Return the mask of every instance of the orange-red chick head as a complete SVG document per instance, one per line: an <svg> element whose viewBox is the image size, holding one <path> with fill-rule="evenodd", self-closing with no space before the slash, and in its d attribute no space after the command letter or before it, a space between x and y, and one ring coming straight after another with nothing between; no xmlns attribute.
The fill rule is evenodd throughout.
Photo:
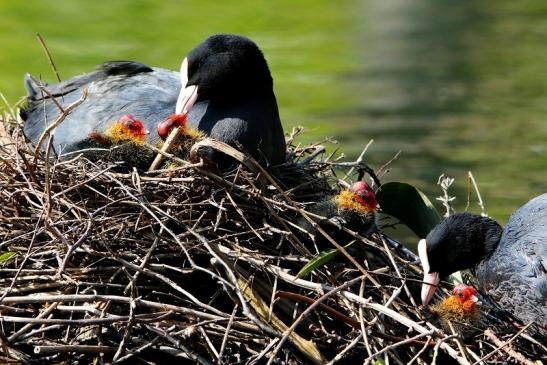
<svg viewBox="0 0 547 365"><path fill-rule="evenodd" d="M109 127L106 133L114 142L125 141L129 140L138 143L144 143L145 137L148 133L142 122L136 119L131 115L124 115Z"/></svg>
<svg viewBox="0 0 547 365"><path fill-rule="evenodd" d="M364 213L368 213L376 211L379 207L374 190L364 181L358 181L351 186L349 190L345 190L340 193L338 197L338 204L343 209L352 209Z"/></svg>
<svg viewBox="0 0 547 365"><path fill-rule="evenodd" d="M458 284L453 290L453 296L457 298L463 303L468 305L469 306L474 305L478 300L476 296L475 297L476 292L474 288L470 286L463 284Z"/></svg>
<svg viewBox="0 0 547 365"><path fill-rule="evenodd" d="M186 114L173 114L163 121L158 124L157 131L159 136L162 140L166 139L174 128L179 128L185 129L186 127L187 118Z"/></svg>
<svg viewBox="0 0 547 365"><path fill-rule="evenodd" d="M474 315L475 313L477 298L475 295L475 289L471 287L464 284L459 284L452 290L452 295L445 299L442 303L443 309L449 311L453 313L459 313L462 315Z"/></svg>

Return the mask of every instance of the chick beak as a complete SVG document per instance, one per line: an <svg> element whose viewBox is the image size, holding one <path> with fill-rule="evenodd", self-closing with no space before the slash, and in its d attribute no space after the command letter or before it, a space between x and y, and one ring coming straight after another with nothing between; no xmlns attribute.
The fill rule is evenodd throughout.
<svg viewBox="0 0 547 365"><path fill-rule="evenodd" d="M476 303L479 301L478 297L474 295L472 295L471 298L472 301Z"/></svg>
<svg viewBox="0 0 547 365"><path fill-rule="evenodd" d="M157 131L158 134L161 139L164 140L168 137L170 133L173 128L174 123L171 119L167 118L158 124Z"/></svg>
<svg viewBox="0 0 547 365"><path fill-rule="evenodd" d="M188 81L188 62L186 57L182 63L180 71L181 85L181 91L177 101L175 113L177 114L188 113L197 99L198 95L198 85L187 85Z"/></svg>
<svg viewBox="0 0 547 365"><path fill-rule="evenodd" d="M427 251L426 239L421 239L418 245L418 252L424 273L424 277L422 286L421 295L422 304L425 306L429 303L433 296L440 281L440 276L438 272L434 272L430 273L430 266Z"/></svg>

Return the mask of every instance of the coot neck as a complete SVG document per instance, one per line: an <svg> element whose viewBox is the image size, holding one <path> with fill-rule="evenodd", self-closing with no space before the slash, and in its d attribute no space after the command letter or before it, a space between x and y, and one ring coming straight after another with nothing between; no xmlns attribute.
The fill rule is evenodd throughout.
<svg viewBox="0 0 547 365"><path fill-rule="evenodd" d="M484 243L482 248L481 259L479 262L489 258L492 254L497 248L501 239L502 231L501 227L499 227L499 230L495 229L487 231L485 235Z"/></svg>

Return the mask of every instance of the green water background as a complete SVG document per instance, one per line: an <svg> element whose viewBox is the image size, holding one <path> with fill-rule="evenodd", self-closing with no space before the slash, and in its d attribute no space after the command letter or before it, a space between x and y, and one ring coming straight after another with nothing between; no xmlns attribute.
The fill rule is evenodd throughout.
<svg viewBox="0 0 547 365"><path fill-rule="evenodd" d="M341 143L334 147L354 159L371 138L376 140L366 155L366 162L374 168L381 166L401 149L402 153L393 163L384 181L405 181L416 185L432 198L441 194L435 182L441 173L455 177L456 208L464 209L467 186L466 175L470 169L477 179L489 214L503 223L514 210L532 197L547 191L547 2L541 0L484 2L439 0L263 1L153 1L149 0L75 1L1 0L0 5L0 90L11 104L24 95L22 76L26 71L54 82L55 77L35 37L37 31L44 37L63 79L88 71L105 60L129 59L176 70L186 52L209 35L215 33L237 33L249 36L258 43L268 59L275 82L275 89L285 130L301 124L308 129L301 142L318 141L331 135ZM474 202L471 209L478 212Z"/></svg>

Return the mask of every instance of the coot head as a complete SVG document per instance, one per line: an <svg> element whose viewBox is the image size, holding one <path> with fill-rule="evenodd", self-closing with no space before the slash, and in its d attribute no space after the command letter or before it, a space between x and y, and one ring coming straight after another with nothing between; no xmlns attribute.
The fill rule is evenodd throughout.
<svg viewBox="0 0 547 365"><path fill-rule="evenodd" d="M370 211L374 211L378 209L379 205L377 201L376 195L374 191L367 182L363 181L357 181L350 187L350 191L354 193L355 197L354 199L358 201L361 205L365 207Z"/></svg>
<svg viewBox="0 0 547 365"><path fill-rule="evenodd" d="M465 212L455 214L445 219L430 232L425 239L420 240L418 250L424 273L424 282L421 296L423 305L427 305L433 296L436 288L442 278L463 269L473 268L490 254L497 246L501 237L503 229L499 224L492 219Z"/></svg>
<svg viewBox="0 0 547 365"><path fill-rule="evenodd" d="M262 93L272 93L273 81L266 61L262 53L255 43L247 38L239 35L219 34L208 38L189 53L182 63L180 71L182 88L177 103L176 110L177 114L189 111L195 102L210 100L223 100L228 103L240 100L244 100Z"/></svg>
<svg viewBox="0 0 547 365"><path fill-rule="evenodd" d="M128 129L127 130L131 132L131 134L138 135L144 135L148 133L148 129L147 131L143 123L139 120L138 120L131 115L124 115L117 121L119 122L124 126Z"/></svg>
<svg viewBox="0 0 547 365"><path fill-rule="evenodd" d="M452 295L453 295L459 300L463 303L471 301L472 302L477 302L478 298L475 296L476 292L474 288L465 284L462 283L457 285L453 288Z"/></svg>
<svg viewBox="0 0 547 365"><path fill-rule="evenodd" d="M114 142L127 141L131 141L135 142L140 143L144 142L146 136L149 132L141 121L136 119L131 115L124 115L118 119L118 120L108 127L104 134Z"/></svg>

